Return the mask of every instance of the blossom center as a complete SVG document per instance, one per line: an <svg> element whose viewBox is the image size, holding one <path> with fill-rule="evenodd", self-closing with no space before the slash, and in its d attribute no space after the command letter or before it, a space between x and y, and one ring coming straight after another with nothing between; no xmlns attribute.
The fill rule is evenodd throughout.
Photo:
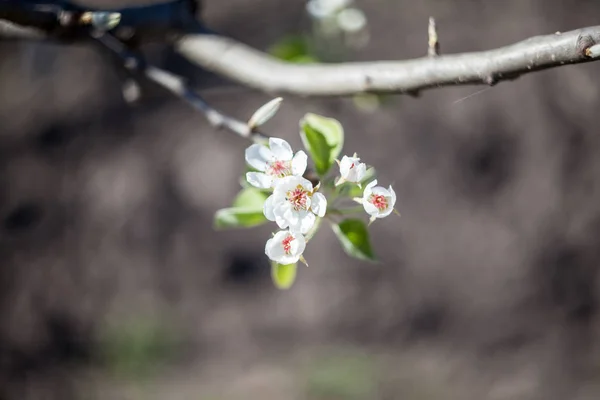
<svg viewBox="0 0 600 400"><path fill-rule="evenodd" d="M287 201L291 204L295 211L307 210L308 194L302 186L298 185L296 188L287 192Z"/></svg>
<svg viewBox="0 0 600 400"><path fill-rule="evenodd" d="M373 194L369 197L368 201L372 204L381 212L387 209L388 207L388 201L385 196L381 195Z"/></svg>
<svg viewBox="0 0 600 400"><path fill-rule="evenodd" d="M278 160L270 163L267 170L267 174L274 176L280 177L280 178L291 175L292 172L291 167L291 161L284 161Z"/></svg>
<svg viewBox="0 0 600 400"><path fill-rule="evenodd" d="M283 249L286 255L290 255L291 253L291 243L294 239L294 237L290 235L283 239L282 244Z"/></svg>

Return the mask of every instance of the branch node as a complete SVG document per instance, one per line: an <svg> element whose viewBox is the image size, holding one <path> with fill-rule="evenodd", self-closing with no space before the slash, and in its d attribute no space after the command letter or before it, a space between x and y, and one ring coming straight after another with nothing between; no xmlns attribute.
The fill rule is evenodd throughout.
<svg viewBox="0 0 600 400"><path fill-rule="evenodd" d="M364 91L367 92L371 89L373 81L372 77L369 75L365 75L364 78Z"/></svg>
<svg viewBox="0 0 600 400"><path fill-rule="evenodd" d="M576 44L578 51L582 57L592 57L587 53L589 53L589 49L595 45L596 45L596 43L594 39L589 35L580 35L577 39L577 44Z"/></svg>
<svg viewBox="0 0 600 400"><path fill-rule="evenodd" d="M428 27L428 56L434 57L439 55L439 45L438 36L437 32L435 19L432 17L430 17Z"/></svg>
<svg viewBox="0 0 600 400"><path fill-rule="evenodd" d="M585 50L585 54L587 57L594 58L600 57L600 44L596 44L590 47L589 47Z"/></svg>
<svg viewBox="0 0 600 400"><path fill-rule="evenodd" d="M494 74L489 74L491 75L487 75L484 79L485 84L489 85L490 86L495 86L498 82L499 81L498 77L493 75Z"/></svg>

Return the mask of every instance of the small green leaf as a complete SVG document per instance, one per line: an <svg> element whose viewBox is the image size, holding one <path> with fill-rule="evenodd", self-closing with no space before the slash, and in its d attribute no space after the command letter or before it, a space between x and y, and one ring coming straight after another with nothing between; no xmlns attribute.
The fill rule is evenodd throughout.
<svg viewBox="0 0 600 400"><path fill-rule="evenodd" d="M339 155L343 146L344 140L344 133L342 125L337 120L309 113L300 121L301 130L300 134L305 147L313 159L318 174L322 176L327 173Z"/></svg>
<svg viewBox="0 0 600 400"><path fill-rule="evenodd" d="M244 189L240 191L234 200L233 207L238 208L246 208L251 209L258 210L262 212L264 203L268 196L268 193L252 187Z"/></svg>
<svg viewBox="0 0 600 400"><path fill-rule="evenodd" d="M296 63L313 63L317 61L315 57L311 53L306 38L303 36L298 35L294 36L288 36L283 38L273 45L268 51L273 56L287 62Z"/></svg>
<svg viewBox="0 0 600 400"><path fill-rule="evenodd" d="M295 280L296 276L297 268L297 264L293 264L283 265L272 261L271 268L271 273L272 279L276 287L283 290L289 289L293 284Z"/></svg>
<svg viewBox="0 0 600 400"><path fill-rule="evenodd" d="M216 212L214 219L214 226L216 229L237 228L247 228L261 225L268 222L263 213L263 205L269 194L253 187L247 187L240 191L234 200L233 207L221 209Z"/></svg>
<svg viewBox="0 0 600 400"><path fill-rule="evenodd" d="M376 261L372 248L366 224L362 221L357 219L346 219L336 225L337 224L332 225L332 229L340 241L345 252L349 255L356 258L369 261Z"/></svg>
<svg viewBox="0 0 600 400"><path fill-rule="evenodd" d="M218 210L215 214L214 221L214 225L215 229L240 228L248 228L262 225L268 221L261 210L259 211L255 209L241 208L232 207Z"/></svg>

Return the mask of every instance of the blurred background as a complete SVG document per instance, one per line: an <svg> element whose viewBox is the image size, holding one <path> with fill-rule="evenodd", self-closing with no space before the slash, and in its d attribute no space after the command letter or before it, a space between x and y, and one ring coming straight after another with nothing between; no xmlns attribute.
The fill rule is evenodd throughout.
<svg viewBox="0 0 600 400"><path fill-rule="evenodd" d="M382 184L394 184L402 219L385 219L372 226L372 241L382 263L374 265L347 258L331 231L323 228L306 253L312 267L299 269L297 282L286 292L274 288L263 244L273 230L270 225L251 230L215 231L212 227L213 212L229 205L238 190L247 142L227 132L215 132L201 115L159 89L149 88L136 106L123 101L119 69L96 48L0 43L0 400L124 399L215 400L256 399L358 400L363 399L585 400L600 399L600 316L599 312L600 210L599 63L571 66L531 74L493 87L443 88L424 92L420 97L389 97L358 102L354 99L302 99L290 96L265 130L299 148L298 121L308 111L339 119L346 128L345 154L356 152L368 163L377 167ZM597 25L600 3L589 0L453 0L355 0L367 19L369 40L338 57L357 60L400 59L424 56L427 51L427 20L435 16L443 54L496 48L533 36ZM286 38L311 31L305 0L204 0L203 17L210 28L268 52ZM149 48L152 60L189 74L213 106L244 120L271 97L196 70L162 49ZM85 1L91 5L143 3L144 0Z"/></svg>

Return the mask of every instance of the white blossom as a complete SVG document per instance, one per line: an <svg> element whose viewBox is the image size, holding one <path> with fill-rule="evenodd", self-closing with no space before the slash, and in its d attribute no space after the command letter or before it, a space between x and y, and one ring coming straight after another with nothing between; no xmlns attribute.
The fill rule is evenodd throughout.
<svg viewBox="0 0 600 400"><path fill-rule="evenodd" d="M299 151L294 155L290 146L285 140L277 138L269 138L269 147L262 145L254 144L247 148L245 154L246 162L251 166L261 172L247 172L246 177L247 181L253 186L263 189L272 188L279 179L289 176L302 176L306 170L307 164L307 154L303 151Z"/></svg>
<svg viewBox="0 0 600 400"><path fill-rule="evenodd" d="M341 161L338 161L340 172L341 178L336 182L336 186L346 182L356 183L360 187L360 183L364 178L366 174L367 168L366 163L361 163L359 158L355 155L352 157L344 156Z"/></svg>
<svg viewBox="0 0 600 400"><path fill-rule="evenodd" d="M352 0L310 0L307 4L307 10L313 17L318 18L325 18L330 17L347 7L352 3Z"/></svg>
<svg viewBox="0 0 600 400"><path fill-rule="evenodd" d="M377 185L377 180L374 180L365 187L362 198L355 199L356 201L361 203L366 211L371 217L370 219L371 223L376 219L386 217L395 211L394 206L396 202L396 195L390 184L388 189Z"/></svg>
<svg viewBox="0 0 600 400"><path fill-rule="evenodd" d="M270 259L280 264L286 265L295 263L302 258L302 254L305 250L306 244L305 238L300 233L296 233L289 231L279 231L270 239L266 242L265 253Z"/></svg>
<svg viewBox="0 0 600 400"><path fill-rule="evenodd" d="M337 17L337 21L340 28L347 32L355 33L359 32L365 28L367 24L367 20L365 14L360 10L356 8L347 8L340 12Z"/></svg>
<svg viewBox="0 0 600 400"><path fill-rule="evenodd" d="M287 228L291 231L298 232L305 234L313 227L317 216L322 217L326 214L327 201L324 195L313 189L312 183L306 179L298 176L289 176L279 180L274 188L273 194L267 198L264 204L264 215L271 221L275 221L281 229Z"/></svg>

